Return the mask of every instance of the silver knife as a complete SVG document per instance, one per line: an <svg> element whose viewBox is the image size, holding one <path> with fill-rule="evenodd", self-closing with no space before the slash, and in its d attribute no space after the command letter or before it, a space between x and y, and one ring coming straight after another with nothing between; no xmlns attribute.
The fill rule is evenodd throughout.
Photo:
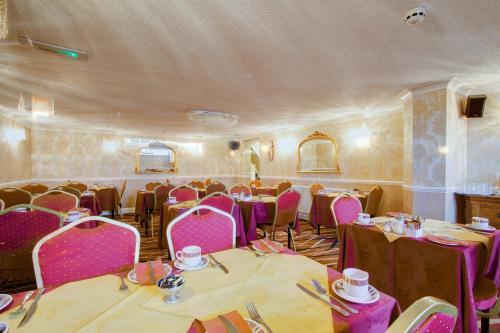
<svg viewBox="0 0 500 333"><path fill-rule="evenodd" d="M226 267L226 266L221 263L214 257L210 254L208 255L209 259L213 260L217 266L221 268L226 274L230 272L229 271Z"/></svg>
<svg viewBox="0 0 500 333"><path fill-rule="evenodd" d="M335 301L341 305L350 312L355 314L359 313L358 310L353 308L341 300L337 297L329 293L318 280L314 279L311 280L311 281L314 287L318 293L330 298L334 299Z"/></svg>
<svg viewBox="0 0 500 333"><path fill-rule="evenodd" d="M23 318L17 327L21 327L28 323L31 318L36 311L37 307L37 304L43 294L45 290L45 288L40 288L42 289L39 289L35 297L33 302Z"/></svg>
<svg viewBox="0 0 500 333"><path fill-rule="evenodd" d="M233 324L233 323L223 316L221 315L218 316L218 317L223 323L227 330L228 328L229 332L230 333L239 333L239 331Z"/></svg>
<svg viewBox="0 0 500 333"><path fill-rule="evenodd" d="M341 314L346 317L350 316L349 312L348 312L336 305L331 303L332 302L327 301L321 297L317 294L313 292L299 283L296 283L297 287L302 290L309 295L321 301L329 306L333 309Z"/></svg>

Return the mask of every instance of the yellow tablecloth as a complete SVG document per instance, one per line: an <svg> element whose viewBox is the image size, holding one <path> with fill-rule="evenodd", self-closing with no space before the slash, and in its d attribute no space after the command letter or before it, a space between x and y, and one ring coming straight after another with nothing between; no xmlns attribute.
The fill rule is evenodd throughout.
<svg viewBox="0 0 500 333"><path fill-rule="evenodd" d="M215 257L227 266L231 273L225 274L218 268L208 268L198 271L184 273L187 279L186 287L181 294L183 298L182 302L175 304L165 304L162 300L162 295L155 286L147 287L128 284L131 291L118 291L120 281L118 277L108 276L67 284L48 293L41 298L38 310L29 323L21 329L15 329L21 317L13 318L8 313L0 315L0 321L6 321L12 326L12 332L32 332L36 333L71 332L88 333L93 332L118 332L122 333L153 332L186 333L194 318L205 319L232 310L238 310L243 316L249 317L244 304L249 301L254 302L261 315L275 332L288 332L329 333L334 332L330 308L307 295L295 286L296 281L310 287L309 279L314 278L327 285L327 272L326 267L303 256L283 255L271 255L264 257L256 257L252 252L241 249L234 249L214 254Z"/></svg>

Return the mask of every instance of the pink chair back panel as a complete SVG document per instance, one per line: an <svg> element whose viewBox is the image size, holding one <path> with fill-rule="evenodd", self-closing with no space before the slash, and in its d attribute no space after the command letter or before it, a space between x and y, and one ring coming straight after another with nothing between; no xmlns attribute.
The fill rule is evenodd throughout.
<svg viewBox="0 0 500 333"><path fill-rule="evenodd" d="M198 196L198 194L196 190L192 188L188 187L181 187L171 191L169 195L172 197L176 197L177 202L183 202L187 201L196 200Z"/></svg>
<svg viewBox="0 0 500 333"><path fill-rule="evenodd" d="M54 210L58 212L65 212L69 210L77 208L78 202L76 202L74 197L65 193L46 193L48 194L43 194L33 199L32 204L42 207Z"/></svg>
<svg viewBox="0 0 500 333"><path fill-rule="evenodd" d="M203 254L221 251L232 248L233 244L233 235L234 233L232 220L228 217L215 212L210 212L204 215L199 215L191 214L185 217L173 225L171 231L171 240L174 253L187 246L194 245L200 246Z"/></svg>
<svg viewBox="0 0 500 333"><path fill-rule="evenodd" d="M207 186L206 190L207 194L208 195L212 193L219 192L224 192L226 189L225 185L219 182L215 182Z"/></svg>
<svg viewBox="0 0 500 333"><path fill-rule="evenodd" d="M45 286L54 286L73 281L86 279L120 271L126 266L134 264L136 240L136 236L131 230L111 224L105 224L92 229L83 229L74 227L58 235L44 243L39 250L39 261L42 279Z"/></svg>
<svg viewBox="0 0 500 333"><path fill-rule="evenodd" d="M358 199L351 197L342 197L335 201L334 202L333 207L334 209L332 213L335 214L335 217L338 224L345 224L357 219L359 213L363 212L362 211L361 205Z"/></svg>
<svg viewBox="0 0 500 333"><path fill-rule="evenodd" d="M237 185L233 187L232 187L230 191L230 194L235 194L233 193L239 194L242 192L246 195L251 195L251 190L249 187L242 185Z"/></svg>
<svg viewBox="0 0 500 333"><path fill-rule="evenodd" d="M413 333L422 333L426 332L439 333L452 333L454 329L455 322L454 317L448 314L440 313L435 313L424 321L417 329L413 330Z"/></svg>
<svg viewBox="0 0 500 333"><path fill-rule="evenodd" d="M297 211L301 196L299 192L294 190L285 192L278 196L277 200L276 207L275 225L280 226L289 224L295 222Z"/></svg>
<svg viewBox="0 0 500 333"><path fill-rule="evenodd" d="M4 201L5 205L4 209L17 205L26 204L30 204L31 198L31 194L28 192L21 190L9 188L5 188L7 189L0 189L0 199Z"/></svg>
<svg viewBox="0 0 500 333"><path fill-rule="evenodd" d="M229 214L231 214L233 209L234 201L230 198L224 195L213 195L215 196L210 196L205 198L201 200L199 204L201 205L205 205L213 207L223 211ZM209 212L207 209L201 209L199 213L203 215Z"/></svg>

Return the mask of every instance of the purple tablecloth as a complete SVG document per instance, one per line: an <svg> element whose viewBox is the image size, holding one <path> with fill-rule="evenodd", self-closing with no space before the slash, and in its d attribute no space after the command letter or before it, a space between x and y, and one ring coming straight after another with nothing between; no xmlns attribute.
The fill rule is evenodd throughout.
<svg viewBox="0 0 500 333"><path fill-rule="evenodd" d="M99 216L100 215L102 211L100 203L96 195L90 195L88 196L81 196L80 201L80 207L89 209L91 213L91 215L95 216Z"/></svg>
<svg viewBox="0 0 500 333"><path fill-rule="evenodd" d="M348 224L339 226L340 246L338 268L339 272L348 267L354 267L367 271L370 275L370 283L380 290L396 298L403 309L407 307L420 298L426 296L433 296L445 300L458 307L458 316L455 332L478 332L474 300L474 292L478 292L483 290L482 286L486 277L500 286L500 269L499 265L500 251L500 230L490 236L490 246L488 250L483 243L473 242L467 246L450 247L429 242L424 238L417 239L405 237L400 238L392 242L388 241L382 231L376 227L364 227Z"/></svg>

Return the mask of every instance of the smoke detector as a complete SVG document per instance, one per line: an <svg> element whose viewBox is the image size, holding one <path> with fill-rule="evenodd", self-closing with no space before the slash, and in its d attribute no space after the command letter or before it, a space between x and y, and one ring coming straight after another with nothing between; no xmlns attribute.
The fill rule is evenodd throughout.
<svg viewBox="0 0 500 333"><path fill-rule="evenodd" d="M413 25L417 24L421 22L425 19L427 13L425 7L415 7L407 12L405 16L404 21L409 25Z"/></svg>

